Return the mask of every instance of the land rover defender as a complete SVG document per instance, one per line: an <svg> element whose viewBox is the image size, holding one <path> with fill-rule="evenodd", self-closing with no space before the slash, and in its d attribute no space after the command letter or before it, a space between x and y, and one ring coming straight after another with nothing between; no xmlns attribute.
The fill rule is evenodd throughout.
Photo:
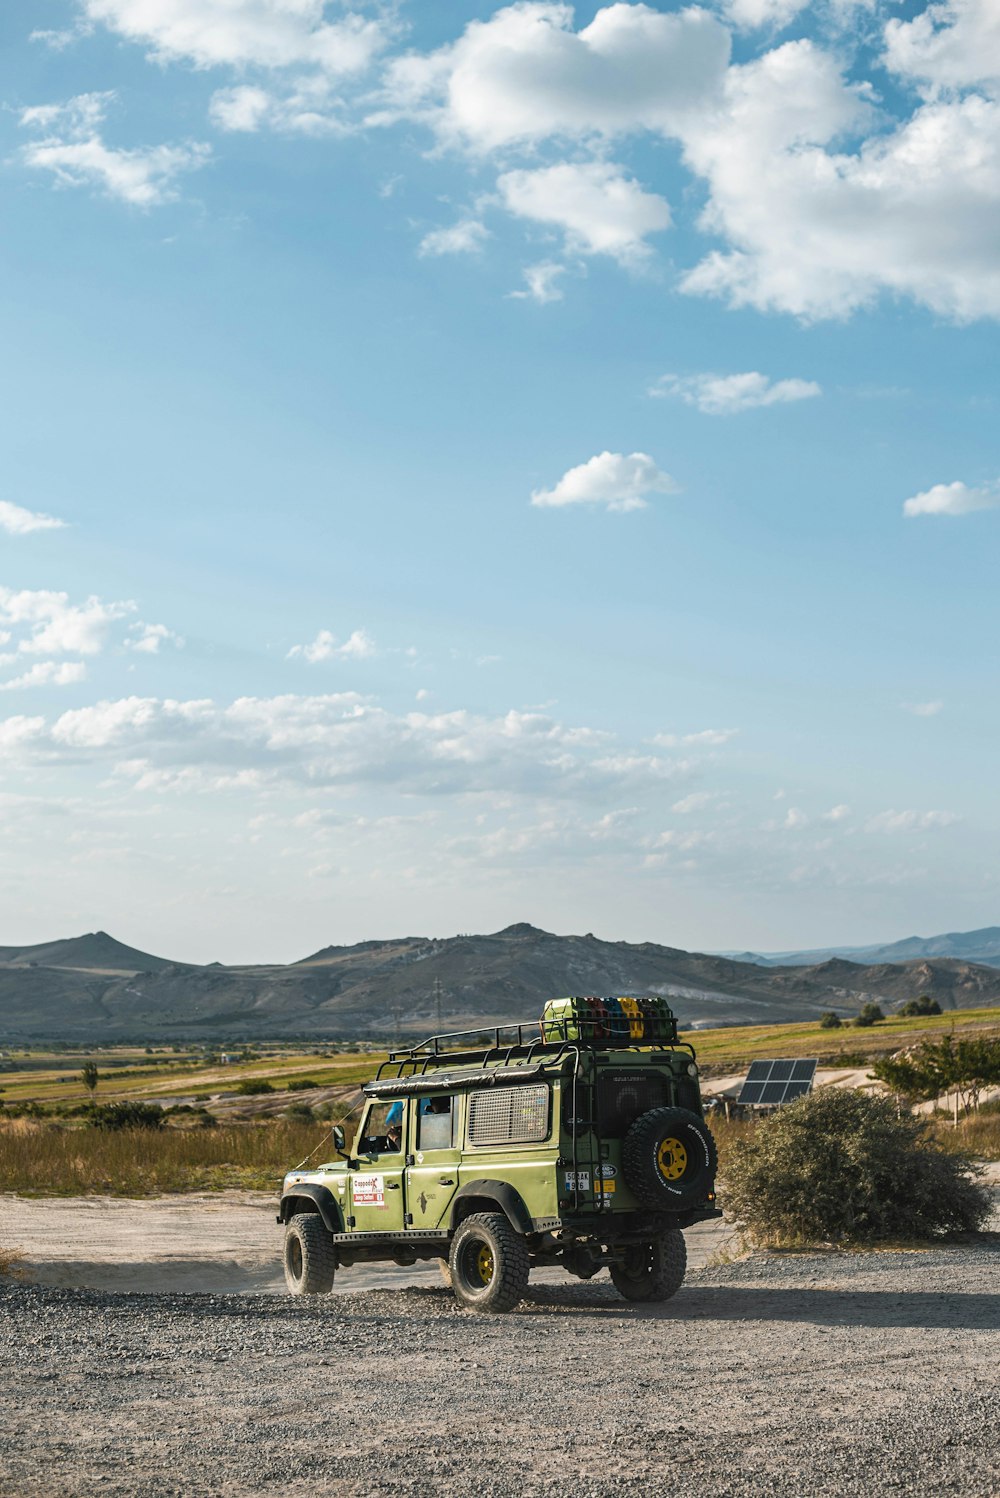
<svg viewBox="0 0 1000 1498"><path fill-rule="evenodd" d="M362 1262L389 1261L402 1265L439 1258L459 1302L475 1311L508 1311L521 1301L533 1266L556 1265L585 1280L606 1266L619 1293L631 1301L665 1300L681 1287L687 1260L682 1228L721 1215L715 1200L716 1149L703 1118L695 1052L677 1037L676 1022L662 1001L574 999L547 1004L543 1021L438 1037L392 1053L364 1089L365 1105L350 1152L342 1125L331 1133L339 1158L316 1168L290 1170L283 1182L278 1221L285 1226L285 1279L292 1294L327 1293L337 1272Z"/></svg>

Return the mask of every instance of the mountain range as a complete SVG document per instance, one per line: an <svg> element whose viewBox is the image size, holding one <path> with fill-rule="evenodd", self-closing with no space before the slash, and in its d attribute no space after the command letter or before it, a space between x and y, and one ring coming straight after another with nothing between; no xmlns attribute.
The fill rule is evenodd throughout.
<svg viewBox="0 0 1000 1498"><path fill-rule="evenodd" d="M927 992L946 1008L1000 1005L1000 970L953 957L917 957L903 961L862 963L831 955L818 962L778 966L654 944L604 941L591 934L560 936L522 922L492 934L446 938L408 937L324 948L299 961L283 965L230 966L182 964L141 952L102 932L34 946L0 948L0 1044L21 1040L59 1039L95 1042L144 1039L383 1038L536 1018L545 1000L564 993L662 993L688 1027L812 1019L828 1008L848 1016L872 998L890 1006Z"/></svg>
<svg viewBox="0 0 1000 1498"><path fill-rule="evenodd" d="M838 958L865 965L903 962L923 958L948 958L1000 968L1000 925L967 932L951 932L929 937L912 936L892 943L858 947L839 947L769 953L743 952L728 952L721 954L738 960L766 966L811 965Z"/></svg>

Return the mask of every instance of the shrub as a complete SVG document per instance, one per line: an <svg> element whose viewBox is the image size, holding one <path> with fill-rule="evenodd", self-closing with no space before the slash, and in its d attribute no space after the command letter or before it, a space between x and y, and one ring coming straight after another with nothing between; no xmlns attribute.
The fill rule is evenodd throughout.
<svg viewBox="0 0 1000 1498"><path fill-rule="evenodd" d="M256 1096L272 1093L276 1090L273 1085L265 1079L255 1079L251 1078L239 1082L235 1090L240 1096Z"/></svg>
<svg viewBox="0 0 1000 1498"><path fill-rule="evenodd" d="M284 1116L289 1122L298 1123L312 1123L316 1120L313 1111L306 1103L294 1103L284 1110Z"/></svg>
<svg viewBox="0 0 1000 1498"><path fill-rule="evenodd" d="M942 1012L940 1002L925 994L906 1002L898 1012L902 1017L914 1017L926 1015L940 1015Z"/></svg>
<svg viewBox="0 0 1000 1498"><path fill-rule="evenodd" d="M869 1027L884 1020L885 1016L881 1008L877 1003L870 1002L863 1005L856 1018L855 1024L860 1027Z"/></svg>
<svg viewBox="0 0 1000 1498"><path fill-rule="evenodd" d="M930 1238L945 1231L975 1231L990 1212L990 1195L974 1176L975 1167L960 1155L946 1154L931 1137L927 1123L908 1114L899 1117L893 1100L853 1091L825 1088L782 1108L760 1123L751 1136L734 1141L723 1167L722 1188L729 1215L759 1244L854 1243Z"/></svg>
<svg viewBox="0 0 1000 1498"><path fill-rule="evenodd" d="M163 1110L158 1105L134 1101L124 1101L96 1105L89 1111L89 1119L92 1127L105 1130L116 1131L127 1129L158 1130L164 1127L166 1120Z"/></svg>
<svg viewBox="0 0 1000 1498"><path fill-rule="evenodd" d="M822 1014L820 1018L819 1023L821 1029L835 1029L843 1027L840 1017L833 1011L827 1011Z"/></svg>
<svg viewBox="0 0 1000 1498"><path fill-rule="evenodd" d="M321 1085L315 1079L294 1079L287 1082L286 1086L286 1090L291 1091L296 1091L313 1089L317 1088Z"/></svg>

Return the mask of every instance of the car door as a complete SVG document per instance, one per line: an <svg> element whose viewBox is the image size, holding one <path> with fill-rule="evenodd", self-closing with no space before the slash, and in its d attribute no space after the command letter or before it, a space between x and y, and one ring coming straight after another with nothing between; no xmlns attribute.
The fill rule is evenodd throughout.
<svg viewBox="0 0 1000 1498"><path fill-rule="evenodd" d="M379 1100L368 1105L360 1124L355 1148L357 1168L350 1171L351 1227L356 1232L402 1232L405 1221L405 1151L407 1139L407 1101ZM399 1124L401 1136L397 1144L392 1139L392 1125Z"/></svg>
<svg viewBox="0 0 1000 1498"><path fill-rule="evenodd" d="M436 1095L417 1100L415 1116L412 1122L415 1132L413 1162L407 1170L406 1194L411 1225L414 1230L448 1227L448 1207L458 1187L461 1152L459 1097L455 1095Z"/></svg>

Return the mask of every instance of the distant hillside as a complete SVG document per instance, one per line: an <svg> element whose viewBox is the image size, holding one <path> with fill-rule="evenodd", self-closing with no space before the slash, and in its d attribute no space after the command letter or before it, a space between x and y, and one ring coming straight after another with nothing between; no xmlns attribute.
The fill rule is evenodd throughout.
<svg viewBox="0 0 1000 1498"><path fill-rule="evenodd" d="M688 1026L780 1022L813 1018L830 1007L847 1016L872 997L889 1005L927 992L948 1008L1000 1005L1000 971L950 959L864 966L837 958L810 966L771 968L654 944L603 941L591 934L559 936L522 923L493 934L442 939L414 937L326 947L294 965L267 967L184 966L149 957L100 934L42 947L0 949L0 1042L18 1039L263 1038L269 1036L335 1038L406 1036L537 1017L545 1000L566 993L661 992ZM39 960L44 951L60 960Z"/></svg>
<svg viewBox="0 0 1000 1498"><path fill-rule="evenodd" d="M743 952L723 954L735 960L765 966L814 965L835 958L845 958L852 962L869 966L886 963L897 963L923 958L947 958L1000 968L1000 925L967 932L953 932L931 937L912 936L892 943L860 947L848 947L768 953Z"/></svg>
<svg viewBox="0 0 1000 1498"><path fill-rule="evenodd" d="M132 973L140 971L160 971L172 965L169 961L124 945L102 930L79 937L26 947L0 947L0 965L37 966Z"/></svg>

